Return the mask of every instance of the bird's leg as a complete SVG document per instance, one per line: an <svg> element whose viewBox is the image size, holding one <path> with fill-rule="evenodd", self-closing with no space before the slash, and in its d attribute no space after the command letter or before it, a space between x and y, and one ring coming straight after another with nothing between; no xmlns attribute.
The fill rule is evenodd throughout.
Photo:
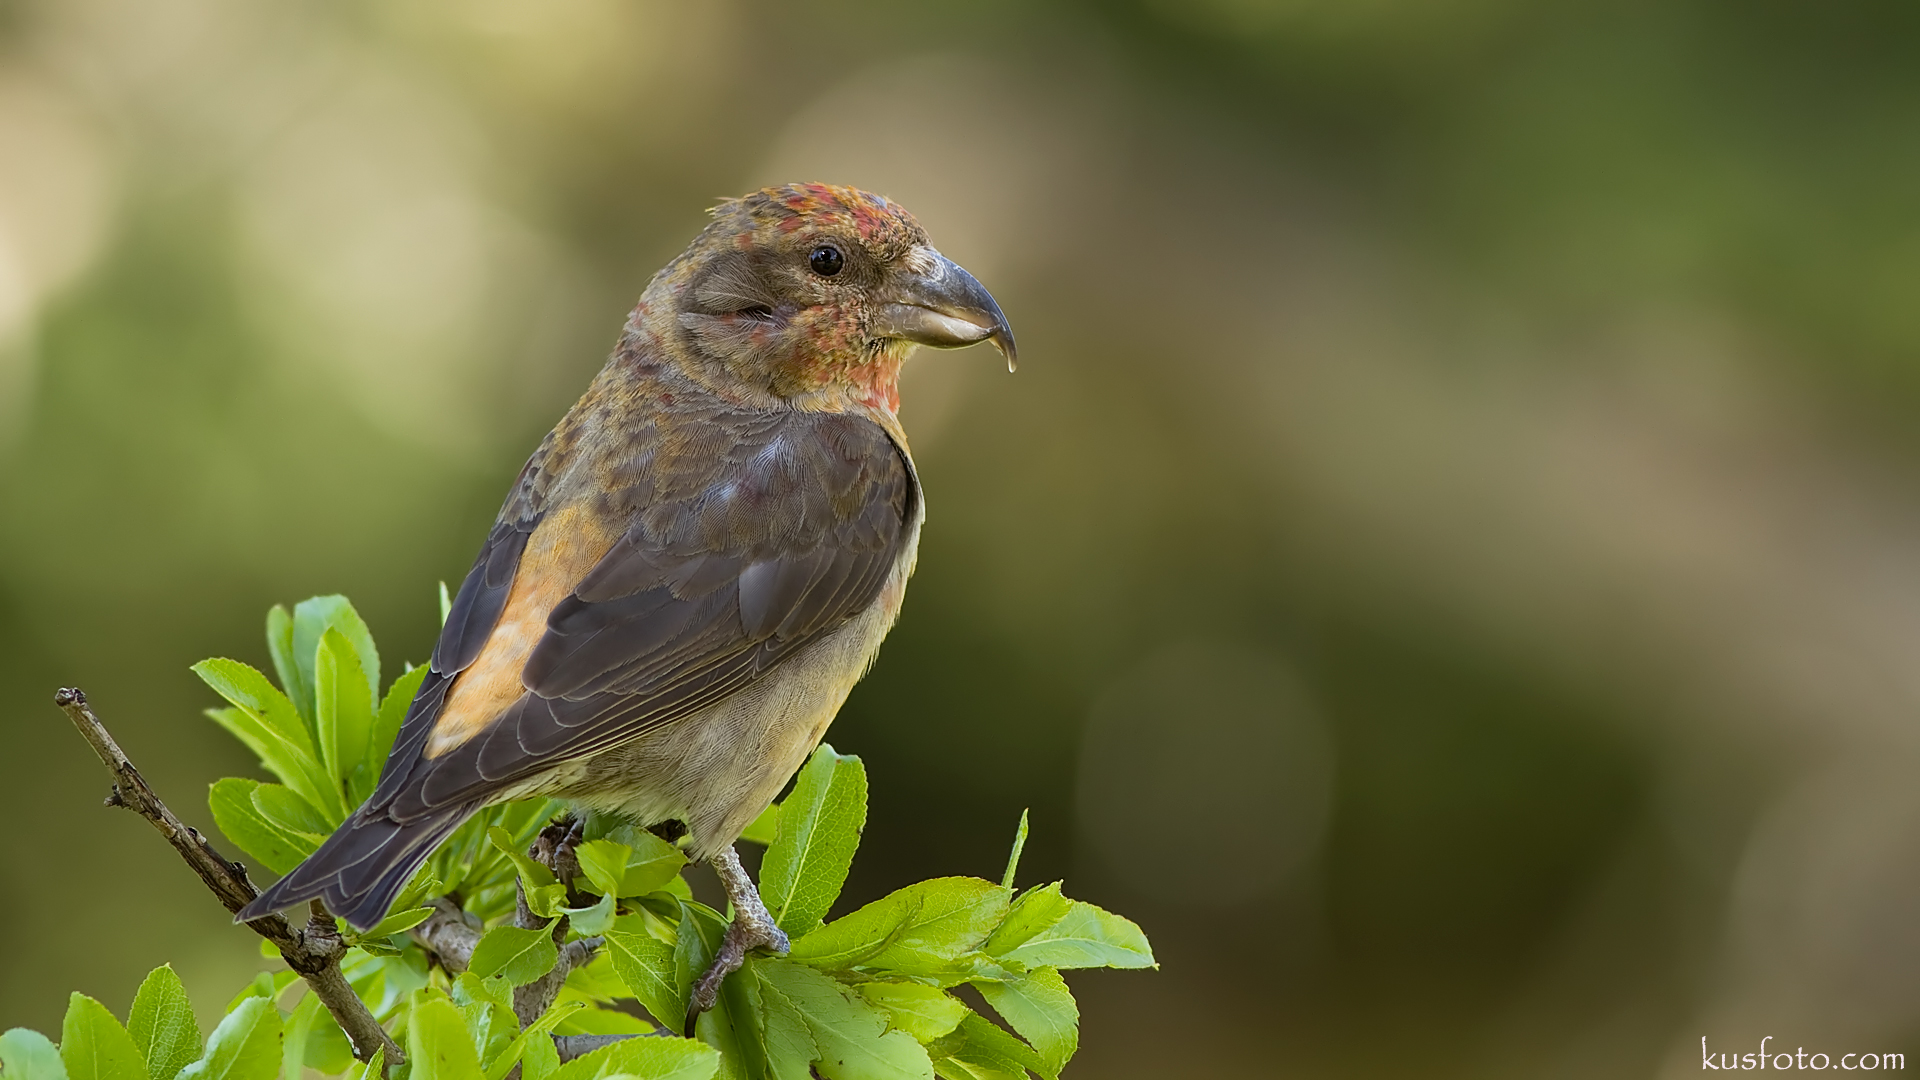
<svg viewBox="0 0 1920 1080"><path fill-rule="evenodd" d="M734 912L719 949L706 971L693 983L685 1029L690 1038L699 1014L714 1007L723 980L742 966L748 949L761 948L784 955L790 947L788 936L780 929L762 902L756 886L744 870L733 847L729 845L709 860L728 897Z"/></svg>

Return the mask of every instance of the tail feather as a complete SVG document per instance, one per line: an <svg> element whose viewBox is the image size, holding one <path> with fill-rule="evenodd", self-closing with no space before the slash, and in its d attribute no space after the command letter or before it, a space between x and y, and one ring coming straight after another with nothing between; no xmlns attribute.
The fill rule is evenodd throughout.
<svg viewBox="0 0 1920 1080"><path fill-rule="evenodd" d="M440 843L473 813L475 805L450 806L402 823L380 813L364 816L358 811L305 860L236 914L236 922L250 921L303 902L319 898L331 912L362 932L377 926L414 873Z"/></svg>

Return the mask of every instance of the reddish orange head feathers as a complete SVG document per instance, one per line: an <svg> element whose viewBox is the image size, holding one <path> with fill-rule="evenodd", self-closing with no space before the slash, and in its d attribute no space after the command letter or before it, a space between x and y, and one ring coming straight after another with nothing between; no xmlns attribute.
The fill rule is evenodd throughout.
<svg viewBox="0 0 1920 1080"><path fill-rule="evenodd" d="M884 197L847 187L798 183L759 191L716 206L713 223L649 287L642 306L662 313L659 328L685 355L728 380L806 408L837 409L855 406L895 412L900 364L914 343L953 348L989 339L1014 362L1012 334L996 302L979 282L932 247L924 230L908 211Z"/></svg>

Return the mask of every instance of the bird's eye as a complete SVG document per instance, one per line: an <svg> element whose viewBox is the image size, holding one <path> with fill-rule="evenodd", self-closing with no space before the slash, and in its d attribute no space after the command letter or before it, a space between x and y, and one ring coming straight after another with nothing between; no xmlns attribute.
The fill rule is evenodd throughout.
<svg viewBox="0 0 1920 1080"><path fill-rule="evenodd" d="M824 277L830 277L839 273L844 265L843 255L837 248L830 245L821 245L812 251L809 258L810 267L816 273Z"/></svg>

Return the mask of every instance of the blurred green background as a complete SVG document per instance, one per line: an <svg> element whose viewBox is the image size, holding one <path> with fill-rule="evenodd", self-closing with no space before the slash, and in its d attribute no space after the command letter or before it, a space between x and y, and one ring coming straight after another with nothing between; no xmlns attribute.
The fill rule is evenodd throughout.
<svg viewBox="0 0 1920 1080"><path fill-rule="evenodd" d="M1020 809L1035 814L1025 874L1134 917L1151 933L1163 971L1083 975L1081 1077L1624 1077L1692 1073L1697 1046L1920 1053L1920 6L1751 0L989 0L960 6L640 0L4 0L0 34L0 1023L54 1031L71 988L123 1010L144 971L172 960L199 1002L216 1008L262 961L143 822L100 806L106 776L49 701L57 685L81 684L155 786L203 828L206 784L253 765L199 710L214 702L186 666L216 653L265 665L261 621L270 603L347 592L392 660L426 658L436 624L435 582L461 577L517 466L599 366L635 296L721 196L792 179L853 183L897 197L1002 300L1025 361L1010 378L990 351L923 354L908 366L903 413L930 497L920 570L899 626L829 737L874 774L872 824L843 908L922 875L997 872Z"/></svg>

